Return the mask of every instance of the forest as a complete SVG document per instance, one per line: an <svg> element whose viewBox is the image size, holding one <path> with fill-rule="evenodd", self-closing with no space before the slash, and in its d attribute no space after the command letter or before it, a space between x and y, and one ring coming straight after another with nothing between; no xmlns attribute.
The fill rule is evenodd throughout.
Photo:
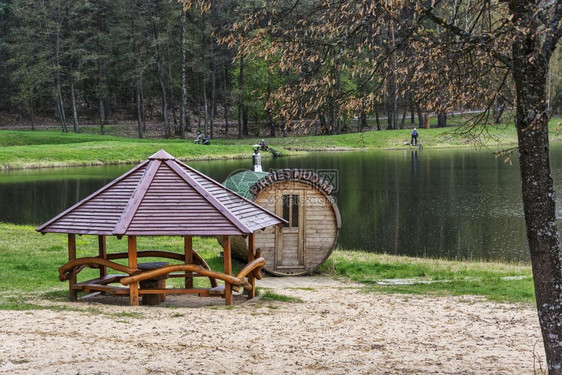
<svg viewBox="0 0 562 375"><path fill-rule="evenodd" d="M136 136L143 139L148 123L158 124L162 137L186 137L186 132L200 131L207 137L228 136L270 136L294 134L334 134L371 129L396 129L408 126L426 127L429 112L437 117L437 126L447 126L447 113L489 109L491 113L486 121L500 123L505 112L513 107L513 84L502 67L493 66L479 56L465 54L466 60L438 62L427 44L436 42L421 39L419 48L404 43L413 35L416 13L413 7L397 8L396 14L380 15L358 3L341 11L327 12L325 2L309 1L217 0L192 3L157 0L42 0L1 0L0 5L0 117L3 123L14 125L59 124L62 130L78 132L80 124L99 124L103 135L105 125L126 122L135 124ZM499 18L493 6L487 7L488 14L475 15L460 7L444 9L468 27L494 28ZM555 110L559 105L562 89L560 56L553 56L549 80L549 93ZM477 86L482 95L469 97L459 89L466 89L466 76L472 77L471 85ZM451 43L439 27L428 25L443 44ZM430 79L435 71L442 71L441 79ZM343 22L338 26L333 17L341 17Z"/></svg>
<svg viewBox="0 0 562 375"><path fill-rule="evenodd" d="M97 124L103 135L105 125L129 122L135 126L136 137L143 138L148 124L161 124L161 137L185 137L201 130L207 137L259 135L337 134L351 131L397 129L407 126L428 127L428 115L437 116L437 126L445 126L450 112L475 113L465 121L466 136L484 131L485 126L500 123L513 124L517 132L517 146L510 150L518 156L521 181L521 193L535 289L537 311L544 343L549 374L562 374L562 255L550 155L549 122L560 107L561 87L562 0L201 0L164 1L160 0L1 0L0 5L0 124L23 124L58 123L63 132L76 131L86 124Z"/></svg>

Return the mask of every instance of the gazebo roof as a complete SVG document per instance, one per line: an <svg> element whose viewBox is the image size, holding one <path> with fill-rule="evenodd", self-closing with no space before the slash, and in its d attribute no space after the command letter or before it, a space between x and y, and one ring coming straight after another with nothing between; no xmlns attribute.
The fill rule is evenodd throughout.
<svg viewBox="0 0 562 375"><path fill-rule="evenodd" d="M284 223L283 219L232 191L204 174L181 162L163 150L160 150L139 165L52 219L37 228L39 232L110 235L246 235L263 228Z"/></svg>
<svg viewBox="0 0 562 375"><path fill-rule="evenodd" d="M250 192L250 187L256 183L256 182L270 173L266 172L258 172L247 170L236 173L225 180L223 184L228 188L233 191L248 199L252 199L254 197Z"/></svg>

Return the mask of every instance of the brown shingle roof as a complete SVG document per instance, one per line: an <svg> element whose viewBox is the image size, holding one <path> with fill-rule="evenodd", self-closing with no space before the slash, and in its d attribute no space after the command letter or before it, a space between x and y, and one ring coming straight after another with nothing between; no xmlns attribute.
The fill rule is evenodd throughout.
<svg viewBox="0 0 562 375"><path fill-rule="evenodd" d="M139 165L41 226L36 230L43 233L49 232L106 235L245 235L266 227L283 223L282 219L256 204L242 197L200 172L179 161L165 151L161 150Z"/></svg>

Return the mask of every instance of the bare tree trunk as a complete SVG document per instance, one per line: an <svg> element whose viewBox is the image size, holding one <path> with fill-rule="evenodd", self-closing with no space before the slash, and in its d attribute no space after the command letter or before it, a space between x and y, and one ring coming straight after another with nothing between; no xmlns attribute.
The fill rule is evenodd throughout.
<svg viewBox="0 0 562 375"><path fill-rule="evenodd" d="M224 75L223 86L224 88L223 107L225 123L225 134L229 134L229 104L228 97L229 99L228 84L229 71L228 68L229 64L224 64L225 68L224 69Z"/></svg>
<svg viewBox="0 0 562 375"><path fill-rule="evenodd" d="M541 46L540 33L524 39L516 39L512 47L513 63L513 74L517 96L517 108L516 123L519 145L518 149L520 164L522 192L526 226L532 265L538 314L546 355L550 375L562 374L562 254L556 217L555 192L550 163L546 85L549 66L550 54ZM514 1L520 5L515 13L523 11L523 18L529 16L522 1Z"/></svg>
<svg viewBox="0 0 562 375"><path fill-rule="evenodd" d="M238 139L241 139L243 136L243 120L242 122L244 104L243 97L243 91L244 75L243 71L244 65L244 58L243 54L240 58L239 68L238 85Z"/></svg>
<svg viewBox="0 0 562 375"><path fill-rule="evenodd" d="M209 46L210 60L210 74L211 72L210 81L211 86L210 105L210 138L214 138L214 120L216 116L216 71L217 65L215 53L215 45L216 41L213 34L214 28L214 23L216 16L216 10L215 1L211 0L211 16L210 20L211 28L211 34Z"/></svg>
<svg viewBox="0 0 562 375"><path fill-rule="evenodd" d="M275 131L275 125L272 112L270 106L268 105L267 109L266 107L268 121L268 125L270 130L270 134L271 138L276 136ZM267 84L267 95L266 100L268 103L271 97L272 86L271 88L272 75L271 72L268 69Z"/></svg>
<svg viewBox="0 0 562 375"><path fill-rule="evenodd" d="M367 121L367 113L364 111L362 111L358 122L358 132L361 132L368 126Z"/></svg>
<svg viewBox="0 0 562 375"><path fill-rule="evenodd" d="M62 131L64 132L68 132L65 112L63 98L62 99L61 77L61 73L60 69L61 65L60 57L61 51L61 27L57 27L56 36L56 49L54 59L54 65L55 69L54 76L54 81L55 89L57 114L61 123Z"/></svg>
<svg viewBox="0 0 562 375"><path fill-rule="evenodd" d="M130 7L131 25L131 47L133 54L133 58L135 66L134 69L134 98L136 110L138 130L138 135L141 140L143 137L143 131L147 129L144 120L142 90L142 74L140 71L140 59L138 50L135 21L137 16L137 0L130 0L129 7ZM105 121L105 112L103 100L100 96L100 112L102 133Z"/></svg>
<svg viewBox="0 0 562 375"><path fill-rule="evenodd" d="M204 136L207 137L208 137L208 109L207 98L206 87L204 83L203 88L203 96L204 116Z"/></svg>
<svg viewBox="0 0 562 375"><path fill-rule="evenodd" d="M99 104L100 124L100 132L102 135L105 134L105 125L106 121L105 114L105 110L103 98L100 98L99 100Z"/></svg>
<svg viewBox="0 0 562 375"><path fill-rule="evenodd" d="M183 4L180 4L180 9L181 37L180 41L181 61L181 92L180 115L180 135L181 139L185 139L186 122L187 108L187 77L186 68L187 60L186 45L187 23L187 15L183 8Z"/></svg>
<svg viewBox="0 0 562 375"><path fill-rule="evenodd" d="M140 95L140 91L139 87L138 82L136 82L136 86L134 90L134 94L137 113L137 114L138 135L141 140L143 137L143 131L145 126L143 120L142 107ZM101 106L103 106L103 103L100 103Z"/></svg>
<svg viewBox="0 0 562 375"><path fill-rule="evenodd" d="M423 129L425 126L423 113L420 106L418 105L416 109L417 110L418 120L418 128Z"/></svg>
<svg viewBox="0 0 562 375"><path fill-rule="evenodd" d="M398 90L396 76L397 65L396 58L396 54L392 52L395 47L395 37L394 22L393 20L389 20L388 36L391 44L386 49L390 57L393 69L387 78L387 110L388 122L387 129L391 130L396 129L397 125L398 111Z"/></svg>
<svg viewBox="0 0 562 375"><path fill-rule="evenodd" d="M66 117L65 113L64 104L62 97L62 91L60 85L60 83L57 83L56 91L57 109L58 115L61 123L62 131L64 132L68 132Z"/></svg>
<svg viewBox="0 0 562 375"><path fill-rule="evenodd" d="M154 11L155 3L152 3L150 8L151 10L150 15L152 30L152 35L154 42L156 46L157 68L159 81L161 90L162 100L162 112L164 123L164 137L169 139L170 135L170 128L168 112L168 104L167 99L166 86L164 74L162 54L160 48L158 45L158 32L156 24L154 18Z"/></svg>
<svg viewBox="0 0 562 375"><path fill-rule="evenodd" d="M447 117L447 115L446 110L442 109L438 111L438 122L437 127L441 128L446 127Z"/></svg>
<svg viewBox="0 0 562 375"><path fill-rule="evenodd" d="M72 72L71 75L70 82L71 88L70 86L71 96L71 101L73 117L73 129L74 133L78 133L79 132L78 125L78 120L77 107L75 95L75 88L74 79L72 76Z"/></svg>
<svg viewBox="0 0 562 375"><path fill-rule="evenodd" d="M378 103L375 103L374 107L376 123L377 130L380 131L381 129L381 124L379 116L378 105Z"/></svg>

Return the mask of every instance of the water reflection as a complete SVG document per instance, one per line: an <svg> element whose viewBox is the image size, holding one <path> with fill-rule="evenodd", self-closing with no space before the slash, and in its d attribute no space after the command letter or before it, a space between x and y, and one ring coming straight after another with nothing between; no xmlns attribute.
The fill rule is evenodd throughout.
<svg viewBox="0 0 562 375"><path fill-rule="evenodd" d="M277 168L311 168L337 171L338 189L335 194L342 217L343 226L340 236L340 246L344 248L414 256L456 259L484 259L528 261L520 188L518 165L511 165L495 158L491 151L452 150L434 151L425 149L390 152L371 152L315 154L296 158L264 159L264 169ZM130 166L74 168L6 172L0 173L0 221L37 225L67 208L131 168ZM195 162L189 164L221 182L234 170L248 167L250 160ZM562 153L562 147L556 145L553 149L552 161L555 181L562 181L562 167L558 161ZM558 212L562 213L562 202L558 202Z"/></svg>

